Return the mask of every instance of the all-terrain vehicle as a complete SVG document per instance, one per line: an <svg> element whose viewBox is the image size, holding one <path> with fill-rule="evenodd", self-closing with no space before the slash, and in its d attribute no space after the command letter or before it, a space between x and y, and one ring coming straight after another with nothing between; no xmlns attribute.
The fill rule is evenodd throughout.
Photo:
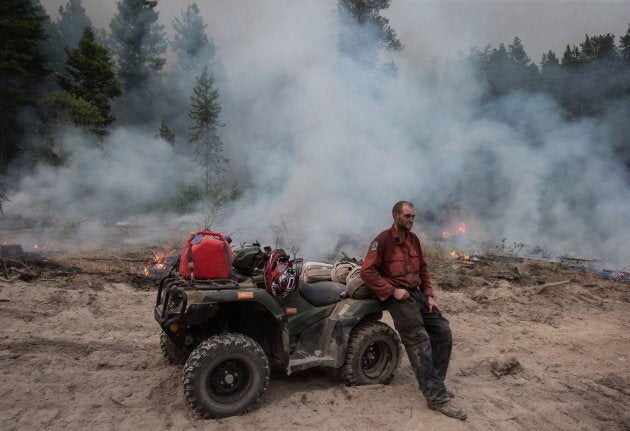
<svg viewBox="0 0 630 431"><path fill-rule="evenodd" d="M286 254L255 244L237 250L232 258L233 271L232 278L221 280L188 280L175 268L160 282L154 314L162 329L161 348L168 361L175 364L184 364L183 379L185 396L192 409L204 418L217 418L241 414L252 409L267 389L271 366L279 366L288 374L314 367L329 367L338 370L346 385L387 384L392 380L400 358L400 341L396 332L380 320L384 308L376 298L364 299L343 298L346 285L330 281L310 283L299 282L299 260L289 261ZM270 286L268 277L274 268L281 285Z"/></svg>

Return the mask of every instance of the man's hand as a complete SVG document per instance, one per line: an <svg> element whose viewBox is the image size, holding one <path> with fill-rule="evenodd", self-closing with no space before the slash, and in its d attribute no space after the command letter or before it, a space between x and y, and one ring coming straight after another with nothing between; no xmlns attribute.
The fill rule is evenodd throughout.
<svg viewBox="0 0 630 431"><path fill-rule="evenodd" d="M434 298L433 296L427 296L427 301L429 308L430 313L433 309L434 307L441 315L442 313L442 311L437 302Z"/></svg>
<svg viewBox="0 0 630 431"><path fill-rule="evenodd" d="M399 301L407 299L409 297L409 293L406 289L396 288L395 287L393 294L394 298Z"/></svg>

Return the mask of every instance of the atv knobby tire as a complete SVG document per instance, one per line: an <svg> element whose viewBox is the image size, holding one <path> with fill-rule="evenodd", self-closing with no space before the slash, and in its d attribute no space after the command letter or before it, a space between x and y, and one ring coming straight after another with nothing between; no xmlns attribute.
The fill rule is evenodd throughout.
<svg viewBox="0 0 630 431"><path fill-rule="evenodd" d="M354 328L350 336L345 362L341 369L341 375L346 385L389 384L392 380L400 358L401 350L399 337L395 331L384 323L371 321L361 323Z"/></svg>
<svg viewBox="0 0 630 431"><path fill-rule="evenodd" d="M160 340L160 347L163 354L169 364L180 365L184 364L187 360L191 351L188 349L179 347L170 339L166 333L162 332Z"/></svg>
<svg viewBox="0 0 630 431"><path fill-rule="evenodd" d="M242 414L252 409L267 389L270 371L268 360L263 350L257 342L250 338L241 334L228 333L215 336L202 342L190 355L184 367L183 374L184 391L187 400L194 411L204 418L218 418Z"/></svg>

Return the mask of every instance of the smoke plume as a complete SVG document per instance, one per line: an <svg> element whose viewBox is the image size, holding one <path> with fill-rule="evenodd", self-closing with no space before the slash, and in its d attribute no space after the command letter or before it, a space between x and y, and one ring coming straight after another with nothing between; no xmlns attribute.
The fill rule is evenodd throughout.
<svg viewBox="0 0 630 431"><path fill-rule="evenodd" d="M217 31L221 60L228 78L220 83L223 127L221 133L229 163L227 178L239 182L244 196L224 208L223 217L212 220L212 227L234 237L236 243L258 241L274 246L299 247L301 256L315 259L336 250L362 257L371 238L391 224L391 206L401 198L415 202L419 216L415 228L425 241L465 222L469 248L480 249L484 243L500 244L503 239L540 247L556 255L569 254L601 259L619 269L630 263L630 193L627 170L612 156L609 136L615 132L594 118L568 122L557 105L547 96L514 92L489 104L481 99L484 84L463 68L432 81L419 67L413 46L428 41L405 39L405 31L398 31L407 48L393 57L400 76L393 80L362 69L350 60L339 56L336 46L337 23L332 2L280 2L244 4L240 10L221 5L222 20L209 27L210 38ZM149 210L159 196L171 197L190 171L190 161L160 140L129 128L115 130L104 144L108 157L67 137L73 163L63 168L41 168L23 179L4 212L9 213L101 217L117 220ZM202 227L185 224L205 219L202 212L175 222L183 232ZM188 100L191 93L181 90L181 100ZM203 5L202 13L211 14L211 6ZM242 16L253 18L244 24Z"/></svg>

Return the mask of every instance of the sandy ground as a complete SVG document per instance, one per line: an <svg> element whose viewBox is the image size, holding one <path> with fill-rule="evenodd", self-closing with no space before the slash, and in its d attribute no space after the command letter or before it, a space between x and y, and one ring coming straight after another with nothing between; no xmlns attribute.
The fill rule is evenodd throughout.
<svg viewBox="0 0 630 431"><path fill-rule="evenodd" d="M68 255L59 253L48 258L58 265L44 270L32 282L0 280L0 365L2 381L0 388L0 430L136 430L140 429L207 430L436 430L630 430L630 285L534 263L517 268L512 264L462 265L459 261L434 260L432 267L440 301L454 331L454 351L447 382L469 414L463 423L427 409L405 356L390 386L346 387L331 373L320 368L287 376L274 371L268 390L257 409L246 415L217 420L201 420L187 407L181 385L181 367L166 364L159 349L159 328L152 316L156 289L148 289L128 272L139 265L132 253L114 255L112 251Z"/></svg>

